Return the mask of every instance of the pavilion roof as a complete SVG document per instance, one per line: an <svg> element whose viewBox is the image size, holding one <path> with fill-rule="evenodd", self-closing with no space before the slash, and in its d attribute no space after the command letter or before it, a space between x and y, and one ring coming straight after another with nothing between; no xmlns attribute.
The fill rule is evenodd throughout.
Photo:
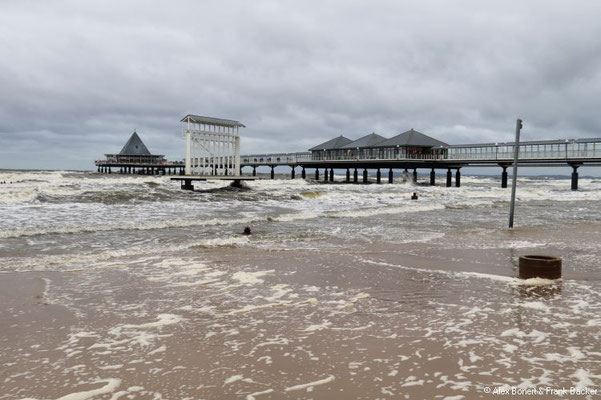
<svg viewBox="0 0 601 400"><path fill-rule="evenodd" d="M341 147L341 149L352 149L357 148L374 147L378 147L380 142L382 142L388 139L384 137L375 133L372 133L367 135L349 143Z"/></svg>
<svg viewBox="0 0 601 400"><path fill-rule="evenodd" d="M341 135L311 148L308 150L310 151L327 150L336 149L340 148L345 145L352 142L353 140L347 138Z"/></svg>
<svg viewBox="0 0 601 400"><path fill-rule="evenodd" d="M210 117L189 114L182 118L181 122L189 122L201 124L217 125L221 126L230 127L246 127L238 121L233 120Z"/></svg>
<svg viewBox="0 0 601 400"><path fill-rule="evenodd" d="M397 146L420 147L448 147L448 144L433 138L420 132L419 132L412 129L402 133L393 137L382 142L378 143L376 147L392 147Z"/></svg>
<svg viewBox="0 0 601 400"><path fill-rule="evenodd" d="M151 154L150 152L136 132L135 130L134 132L124 146L118 155L145 155L150 156Z"/></svg>

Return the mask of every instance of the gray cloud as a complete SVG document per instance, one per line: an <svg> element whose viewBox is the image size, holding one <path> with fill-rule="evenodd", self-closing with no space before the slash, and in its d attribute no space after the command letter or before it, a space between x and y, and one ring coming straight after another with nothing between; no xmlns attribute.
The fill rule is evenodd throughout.
<svg viewBox="0 0 601 400"><path fill-rule="evenodd" d="M109 1L101 2L4 0L0 5L0 167L92 168L91 161L106 152L118 151L135 127L152 150L179 159L185 154L179 118L190 113L237 119L248 125L243 134L243 153L302 150L338 134L356 138L373 130L387 137L413 127L451 143L511 140L515 118L524 118L524 136L529 139L600 136L601 70L601 26L597 21L601 4L593 1L559 2L449 1L400 2L294 1L178 1L158 5L142 1Z"/></svg>

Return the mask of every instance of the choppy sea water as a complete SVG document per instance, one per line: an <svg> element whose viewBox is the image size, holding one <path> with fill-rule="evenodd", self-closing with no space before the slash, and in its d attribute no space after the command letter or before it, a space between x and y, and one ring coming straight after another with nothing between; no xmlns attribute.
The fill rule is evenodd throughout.
<svg viewBox="0 0 601 400"><path fill-rule="evenodd" d="M580 190L572 193L568 179L519 178L516 230L506 230L509 193L496 178L462 176L462 188L410 184L397 179L396 184L338 184L284 179L253 181L240 190L218 182L197 183L195 192L183 191L167 177L121 176L79 172L0 172L0 204L0 278L20 276L42 280L42 292L30 297L31 310L17 300L1 308L0 398L118 398L263 399L490 398L486 388L513 390L582 387L601 389L601 298L600 289L601 179L580 179ZM563 281L517 281L516 256L529 253L560 255L564 261ZM575 398L546 392L538 398ZM247 224L254 231L250 237L239 234ZM412 192L419 192L419 201L409 200Z"/></svg>

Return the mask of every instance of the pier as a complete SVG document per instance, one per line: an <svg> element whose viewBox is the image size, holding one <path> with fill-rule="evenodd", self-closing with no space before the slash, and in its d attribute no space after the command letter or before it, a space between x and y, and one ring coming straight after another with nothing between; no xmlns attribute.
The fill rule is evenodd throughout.
<svg viewBox="0 0 601 400"><path fill-rule="evenodd" d="M309 168L313 170L315 180L334 182L334 170L346 170L345 183L368 183L368 171L375 171L376 183L382 183L382 174L387 175L388 184L394 182L394 170L401 170L416 183L419 170L429 170L429 185L436 185L437 171L441 171L447 187L461 187L461 169L467 167L501 167L501 186L506 189L508 180L507 168L513 163L514 142L450 145L412 129L388 139L373 133L353 141L341 135L314 147L305 152L241 155L241 168L252 167L252 176L256 176L257 167L264 166L271 169L271 179L275 177L274 170L275 166L287 166L291 168L290 177L295 180L297 167L303 179L307 177ZM549 167L568 166L572 168L571 183L571 190L578 190L578 169L583 166L601 166L601 138L550 140L520 142L518 165L526 167L530 166Z"/></svg>
<svg viewBox="0 0 601 400"><path fill-rule="evenodd" d="M97 172L111 174L113 170L117 173L122 174L157 175L183 175L185 163L182 161L169 161L164 159L164 155L153 155L148 149L135 130L118 154L105 154L105 160L96 160Z"/></svg>

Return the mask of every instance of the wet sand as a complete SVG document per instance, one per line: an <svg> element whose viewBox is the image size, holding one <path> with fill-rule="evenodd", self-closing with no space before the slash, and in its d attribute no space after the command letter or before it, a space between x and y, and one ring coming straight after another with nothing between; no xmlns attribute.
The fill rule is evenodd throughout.
<svg viewBox="0 0 601 400"><path fill-rule="evenodd" d="M309 238L300 246L292 242L276 250L250 246L197 248L176 252L117 258L98 266L88 265L61 272L13 272L0 274L1 319L1 399L18 398L53 399L73 394L70 398L203 399L465 399L492 398L485 391L487 387L570 387L578 384L598 389L601 379L599 271L569 244L597 240L590 235L599 227L574 225L551 235L544 227L504 233L498 240L527 241L543 235L549 243L549 248L471 249L463 244L478 238L478 231L460 232L439 242L413 245L366 241L332 243L332 247L314 246ZM533 251L563 255L566 267L564 281L520 283L515 277L515 256ZM562 399L556 395L541 395L536 398Z"/></svg>

